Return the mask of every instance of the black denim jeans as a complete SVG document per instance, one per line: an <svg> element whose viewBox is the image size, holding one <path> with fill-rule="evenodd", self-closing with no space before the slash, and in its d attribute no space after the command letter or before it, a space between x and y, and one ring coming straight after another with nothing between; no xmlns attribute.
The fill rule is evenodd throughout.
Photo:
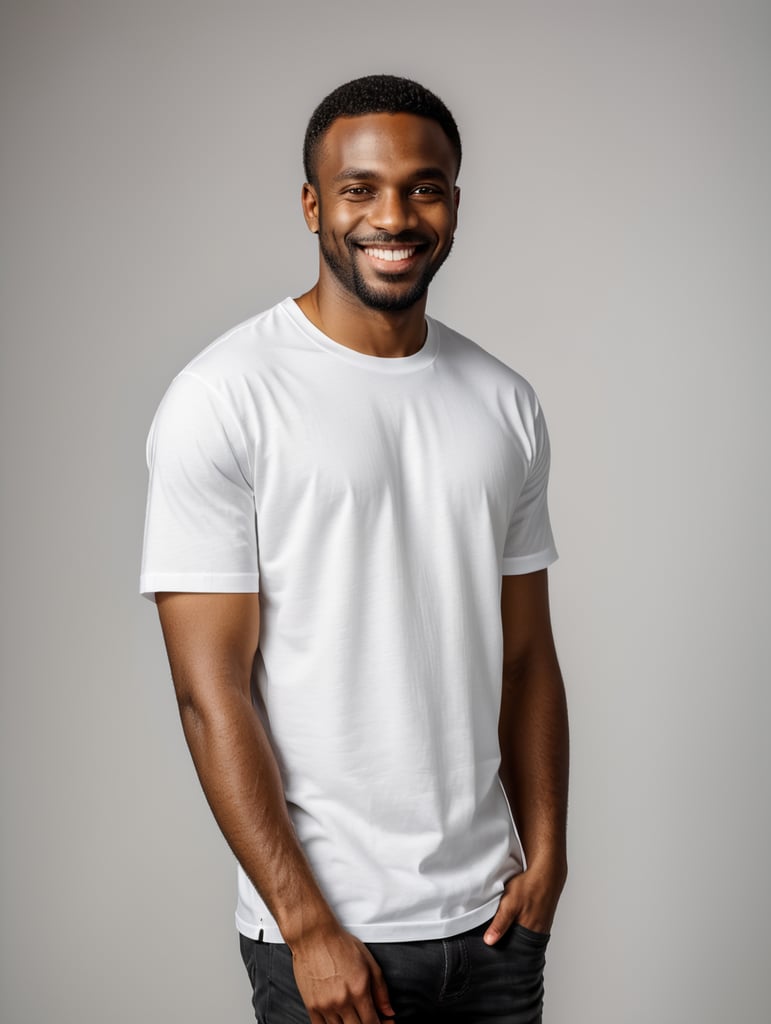
<svg viewBox="0 0 771 1024"><path fill-rule="evenodd" d="M384 973L397 1024L525 1024L538 1024L542 1021L543 975L548 937L515 924L493 948L483 943L485 925L447 939L367 944ZM253 1003L258 1024L308 1024L309 1019L295 984L291 954L285 945L255 941L241 936L241 952L254 990Z"/></svg>

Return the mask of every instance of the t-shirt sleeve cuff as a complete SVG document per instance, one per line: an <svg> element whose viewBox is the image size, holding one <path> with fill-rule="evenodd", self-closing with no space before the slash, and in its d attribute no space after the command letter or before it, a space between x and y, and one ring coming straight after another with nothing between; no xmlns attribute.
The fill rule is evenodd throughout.
<svg viewBox="0 0 771 1024"><path fill-rule="evenodd" d="M519 575L537 571L546 568L557 560L558 554L555 546L551 546L538 552L528 555L508 557L503 557L501 575Z"/></svg>
<svg viewBox="0 0 771 1024"><path fill-rule="evenodd" d="M259 593L259 573L147 573L140 576L140 593L154 602L156 592L221 593Z"/></svg>

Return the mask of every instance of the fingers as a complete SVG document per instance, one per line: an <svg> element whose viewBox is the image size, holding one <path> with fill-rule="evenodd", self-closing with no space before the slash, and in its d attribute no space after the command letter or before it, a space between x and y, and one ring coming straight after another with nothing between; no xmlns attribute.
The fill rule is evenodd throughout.
<svg viewBox="0 0 771 1024"><path fill-rule="evenodd" d="M495 915L483 937L483 941L488 945L494 945L508 930L517 918L519 908L518 904L506 890L502 897Z"/></svg>
<svg viewBox="0 0 771 1024"><path fill-rule="evenodd" d="M375 960L371 957L371 987L372 997L375 1007L380 1016L387 1019L392 1018L396 1015L391 1005L387 988L383 974L379 966Z"/></svg>
<svg viewBox="0 0 771 1024"><path fill-rule="evenodd" d="M383 974L377 962L363 943L361 947L369 974L366 980L365 990L356 994L354 1005L351 1009L351 1014L350 1018L343 1013L342 1018L343 1024L380 1024L382 1020L393 1019L394 1013Z"/></svg>
<svg viewBox="0 0 771 1024"><path fill-rule="evenodd" d="M550 876L529 869L509 880L505 887L496 913L483 937L486 944L494 946L516 921L534 931L548 935L563 883L559 878L556 882Z"/></svg>
<svg viewBox="0 0 771 1024"><path fill-rule="evenodd" d="M313 1024L381 1024L382 1019L394 1015L384 1013L382 1018L378 1013L369 986L362 994L357 994L357 986L352 985L345 997L326 1001L319 1000L314 1007L305 1006Z"/></svg>
<svg viewBox="0 0 771 1024"><path fill-rule="evenodd" d="M378 1024L394 1016L382 971L373 956L364 944L346 932L338 932L324 948L324 956L320 958L318 948L294 960L295 979L312 1024ZM318 965L328 965L331 961L333 968L329 973Z"/></svg>
<svg viewBox="0 0 771 1024"><path fill-rule="evenodd" d="M325 1007L310 1008L305 1006L312 1024L381 1024L381 1018L376 1011L371 998L368 993L362 1000L351 1001L347 1000L338 1004Z"/></svg>

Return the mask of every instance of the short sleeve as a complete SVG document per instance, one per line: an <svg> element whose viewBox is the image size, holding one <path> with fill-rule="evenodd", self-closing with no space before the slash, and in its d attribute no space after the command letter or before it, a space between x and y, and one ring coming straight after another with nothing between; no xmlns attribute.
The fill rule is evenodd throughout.
<svg viewBox="0 0 771 1024"><path fill-rule="evenodd" d="M502 575L517 575L536 571L545 568L558 558L549 518L547 495L550 464L550 448L548 432L541 408L537 400L533 395L532 417L527 430L529 449L529 464L525 482L517 500L510 520L504 548L502 567Z"/></svg>
<svg viewBox="0 0 771 1024"><path fill-rule="evenodd" d="M242 430L233 410L211 386L186 370L175 379L163 399L151 427L147 445L149 481L140 587L141 593L151 599L159 591L256 593L259 589L259 569L256 514L249 454Z"/></svg>

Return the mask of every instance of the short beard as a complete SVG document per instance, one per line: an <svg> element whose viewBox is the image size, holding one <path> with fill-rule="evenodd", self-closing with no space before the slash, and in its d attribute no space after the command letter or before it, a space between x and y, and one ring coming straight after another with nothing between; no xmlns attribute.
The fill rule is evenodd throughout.
<svg viewBox="0 0 771 1024"><path fill-rule="evenodd" d="M349 253L349 263L344 263L325 245L323 232L319 224L319 242L321 254L327 266L346 290L352 293L366 306L371 309L384 312L395 312L407 310L422 299L435 275L449 255L453 244L453 237L437 263L427 266L423 273L406 292L393 293L387 290L387 286L382 290L377 290L368 285L361 273L354 251L357 247L352 243L345 243Z"/></svg>

